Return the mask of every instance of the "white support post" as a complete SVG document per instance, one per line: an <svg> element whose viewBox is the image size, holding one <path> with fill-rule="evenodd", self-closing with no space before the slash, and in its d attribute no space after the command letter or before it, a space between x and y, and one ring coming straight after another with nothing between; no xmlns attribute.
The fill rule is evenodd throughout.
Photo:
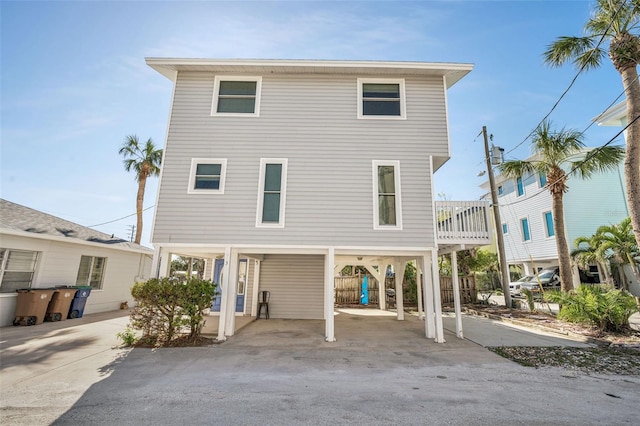
<svg viewBox="0 0 640 426"><path fill-rule="evenodd" d="M161 258L162 248L163 247L159 246L155 248L151 266L151 277L154 278L159 278L159 269Z"/></svg>
<svg viewBox="0 0 640 426"><path fill-rule="evenodd" d="M417 273L416 282L417 288L416 294L418 305L418 318L423 320L424 316L423 302L422 293L422 269L420 259L416 259L416 275Z"/></svg>
<svg viewBox="0 0 640 426"><path fill-rule="evenodd" d="M161 248L160 253L160 262L158 272L159 278L168 277L170 273L171 253L166 249Z"/></svg>
<svg viewBox="0 0 640 426"><path fill-rule="evenodd" d="M453 250L451 254L452 283L454 294L454 302L456 322L456 334L458 338L463 339L463 333L461 311L460 295L459 284L459 279L457 265L457 251Z"/></svg>
<svg viewBox="0 0 640 426"><path fill-rule="evenodd" d="M378 282L379 289L378 292L378 297L379 309L384 310L386 309L386 302L385 285L384 278L385 280L385 275L380 266L378 268L377 272L374 266L376 266L372 263L368 263L363 265L371 275L375 277Z"/></svg>
<svg viewBox="0 0 640 426"><path fill-rule="evenodd" d="M259 289L259 277L260 273L261 261L257 259L255 261L254 259L253 286L252 296L251 317L257 317L257 312Z"/></svg>
<svg viewBox="0 0 640 426"><path fill-rule="evenodd" d="M398 261L394 261L395 283L395 292L396 290L395 299L396 303L397 319L400 321L404 320L403 295L403 289L402 285L405 271L406 267L406 261Z"/></svg>
<svg viewBox="0 0 640 426"><path fill-rule="evenodd" d="M425 303L425 333L427 338L435 338L434 312L433 291L433 275L431 272L431 257L426 254L421 257L423 272L423 279L424 285L423 292Z"/></svg>
<svg viewBox="0 0 640 426"><path fill-rule="evenodd" d="M334 280L335 272L334 274L335 260L335 248L330 247L325 257L324 297L325 337L326 342L335 342L334 317L334 312L335 294L334 287L335 285Z"/></svg>
<svg viewBox="0 0 640 426"><path fill-rule="evenodd" d="M225 341L226 339L225 332L228 300L229 296L228 294L229 282L229 269L231 253L231 248L226 246L224 254L224 264L221 272L222 276L219 284L221 288L220 296L221 300L219 318L217 341Z"/></svg>
<svg viewBox="0 0 640 426"><path fill-rule="evenodd" d="M227 291L228 289L227 310L225 332L225 336L233 336L235 331L235 316L237 300L238 268L239 258L237 249L231 249L229 261L229 274Z"/></svg>
<svg viewBox="0 0 640 426"><path fill-rule="evenodd" d="M433 289L433 297L435 320L435 327L436 335L435 339L436 343L445 343L443 327L442 316L441 297L440 290L439 273L437 257L437 250L433 249L431 253L432 261Z"/></svg>

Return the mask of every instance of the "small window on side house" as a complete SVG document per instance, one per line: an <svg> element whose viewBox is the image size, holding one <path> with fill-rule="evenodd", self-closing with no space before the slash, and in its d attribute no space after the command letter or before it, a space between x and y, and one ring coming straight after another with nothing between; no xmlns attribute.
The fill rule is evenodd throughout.
<svg viewBox="0 0 640 426"><path fill-rule="evenodd" d="M246 77L216 76L214 83L214 93L212 109L212 115L251 116L259 116L261 81L261 77Z"/></svg>
<svg viewBox="0 0 640 426"><path fill-rule="evenodd" d="M553 216L551 211L549 211L542 214L544 215L545 227L547 237L551 237L555 236L554 226L553 221Z"/></svg>
<svg viewBox="0 0 640 426"><path fill-rule="evenodd" d="M521 225L522 237L523 241L530 241L531 239L530 230L528 220L528 218L522 218L520 221Z"/></svg>
<svg viewBox="0 0 640 426"><path fill-rule="evenodd" d="M405 108L405 87L403 79L358 79L358 118L390 118L401 119L406 118Z"/></svg>
<svg viewBox="0 0 640 426"><path fill-rule="evenodd" d="M223 194L224 190L227 159L222 159L192 158L190 174L188 193L216 194L214 193Z"/></svg>
<svg viewBox="0 0 640 426"><path fill-rule="evenodd" d="M519 196L523 196L524 194L524 185L522 177L518 177L516 180L517 191L517 195Z"/></svg>
<svg viewBox="0 0 640 426"><path fill-rule="evenodd" d="M547 177L546 173L542 172L538 172L538 174L539 184L540 188L546 187L545 186L547 182Z"/></svg>
<svg viewBox="0 0 640 426"><path fill-rule="evenodd" d="M38 257L38 252L33 251L15 250L0 248L0 293L13 293L16 289L30 288L32 284L36 268Z"/></svg>
<svg viewBox="0 0 640 426"><path fill-rule="evenodd" d="M508 225L507 223L503 223L502 225L502 229L503 235L507 235L508 233Z"/></svg>
<svg viewBox="0 0 640 426"><path fill-rule="evenodd" d="M374 208L374 229L402 229L401 195L400 188L400 166L398 161L374 161L373 162Z"/></svg>
<svg viewBox="0 0 640 426"><path fill-rule="evenodd" d="M101 289L106 265L106 258L102 257L83 256L81 256L80 264L76 281L76 285L90 286L94 289Z"/></svg>

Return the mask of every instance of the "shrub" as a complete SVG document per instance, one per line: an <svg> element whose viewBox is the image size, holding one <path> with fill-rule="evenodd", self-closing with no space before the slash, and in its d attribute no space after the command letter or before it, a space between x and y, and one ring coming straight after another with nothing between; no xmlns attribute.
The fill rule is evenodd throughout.
<svg viewBox="0 0 640 426"><path fill-rule="evenodd" d="M122 332L117 333L117 337L121 340L122 340L123 344L128 347L134 345L137 339L135 334L134 332L129 325L128 325L124 331Z"/></svg>
<svg viewBox="0 0 640 426"><path fill-rule="evenodd" d="M204 322L202 310L210 306L213 298L215 286L211 281L196 279L190 279L183 283L170 278L154 278L144 282L136 283L133 287L131 293L137 303L131 314L131 326L142 331L142 342L159 346L166 345L179 335L182 327L189 327L189 336L193 339L198 338Z"/></svg>
<svg viewBox="0 0 640 426"><path fill-rule="evenodd" d="M599 286L582 285L567 294L557 291L547 293L548 300L561 304L558 318L566 321L578 323L586 323L594 325L602 331L620 331L629 327L629 317L638 310L634 297L624 290L608 288L603 288Z"/></svg>

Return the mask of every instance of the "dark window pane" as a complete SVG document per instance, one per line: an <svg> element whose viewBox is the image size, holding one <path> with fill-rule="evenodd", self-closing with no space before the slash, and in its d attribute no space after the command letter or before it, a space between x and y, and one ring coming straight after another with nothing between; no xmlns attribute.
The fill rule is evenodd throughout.
<svg viewBox="0 0 640 426"><path fill-rule="evenodd" d="M280 193L265 193L264 196L262 222L279 222L280 198Z"/></svg>
<svg viewBox="0 0 640 426"><path fill-rule="evenodd" d="M194 189L219 189L220 185L220 177L196 177Z"/></svg>
<svg viewBox="0 0 640 426"><path fill-rule="evenodd" d="M395 202L395 196L391 195L379 195L379 225L396 225Z"/></svg>
<svg viewBox="0 0 640 426"><path fill-rule="evenodd" d="M363 100L363 115L369 115L392 116L400 116L401 114L399 101L371 101Z"/></svg>
<svg viewBox="0 0 640 426"><path fill-rule="evenodd" d="M198 164L197 167L196 171L196 175L214 175L219 176L221 173L221 165L219 164Z"/></svg>
<svg viewBox="0 0 640 426"><path fill-rule="evenodd" d="M280 191L281 187L282 164L266 164L265 178L265 182L264 191Z"/></svg>
<svg viewBox="0 0 640 426"><path fill-rule="evenodd" d="M254 81L220 81L219 95L248 95L255 96L257 83Z"/></svg>
<svg viewBox="0 0 640 426"><path fill-rule="evenodd" d="M10 292L14 292L16 289L29 288L31 285L33 274L33 272L12 272L6 271L3 275L2 283L0 287L0 291L4 293Z"/></svg>
<svg viewBox="0 0 640 426"><path fill-rule="evenodd" d="M392 166L378 166L378 192L382 194L394 194L395 190L394 167Z"/></svg>
<svg viewBox="0 0 640 426"><path fill-rule="evenodd" d="M217 112L222 113L255 113L255 98L219 98Z"/></svg>
<svg viewBox="0 0 640 426"><path fill-rule="evenodd" d="M399 84L380 84L368 83L363 85L363 98L391 98L400 99L400 93Z"/></svg>

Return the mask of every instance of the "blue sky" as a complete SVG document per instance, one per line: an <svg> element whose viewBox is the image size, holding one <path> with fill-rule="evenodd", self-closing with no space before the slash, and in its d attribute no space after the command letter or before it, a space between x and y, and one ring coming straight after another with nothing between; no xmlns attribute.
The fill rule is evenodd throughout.
<svg viewBox="0 0 640 426"><path fill-rule="evenodd" d="M384 60L474 63L475 69L448 92L451 160L436 173L436 192L451 200L477 200L483 193L477 173L484 169L482 138L478 136L484 124L494 136L494 143L506 149L509 158L525 158L529 153L529 142L521 143L560 97L578 70L568 66L555 70L543 64L542 51L559 35L581 35L592 1L400 1L330 2L292 1L284 2L152 1L125 2L105 1L5 1L0 2L1 131L1 197L90 227L135 213L136 184L133 174L125 172L118 150L127 135L136 133L143 141L150 137L160 148L164 145L172 86L169 81L145 65L144 57ZM581 74L574 86L550 117L556 126L582 130L623 92L620 77L608 60L601 69ZM593 126L584 135L588 146L602 145L621 129ZM129 225L135 224L135 216L95 228L126 238ZM143 243L149 246L153 207L144 213ZM149 179L144 207L155 205L157 179Z"/></svg>

